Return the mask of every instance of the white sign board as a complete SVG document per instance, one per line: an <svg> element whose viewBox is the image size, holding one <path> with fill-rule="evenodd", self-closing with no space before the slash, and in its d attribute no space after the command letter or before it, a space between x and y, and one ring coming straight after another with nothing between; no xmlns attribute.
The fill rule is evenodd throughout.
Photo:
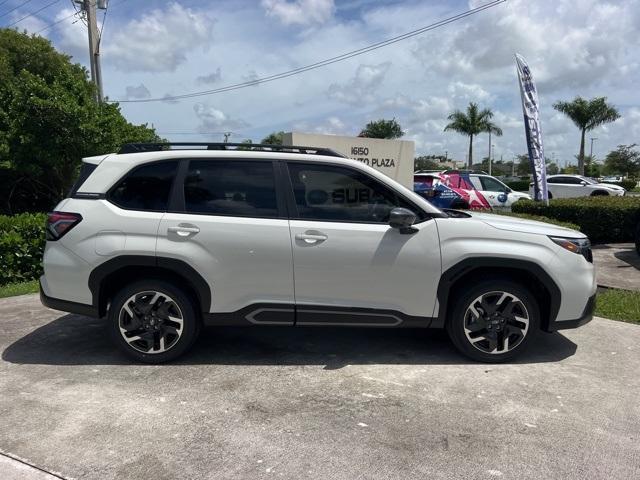
<svg viewBox="0 0 640 480"><path fill-rule="evenodd" d="M322 135L291 132L285 134L283 138L283 145L290 145L329 148L348 157L365 163L394 179L408 188L413 189L413 179L415 146L413 141L376 139L368 138L331 135Z"/></svg>

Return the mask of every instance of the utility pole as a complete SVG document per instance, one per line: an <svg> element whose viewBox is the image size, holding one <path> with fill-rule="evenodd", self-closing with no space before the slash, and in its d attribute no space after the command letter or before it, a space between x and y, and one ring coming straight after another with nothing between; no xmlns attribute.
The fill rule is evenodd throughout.
<svg viewBox="0 0 640 480"><path fill-rule="evenodd" d="M488 155L489 171L489 175L491 175L491 163L492 145L492 133L493 132L489 131L489 150Z"/></svg>
<svg viewBox="0 0 640 480"><path fill-rule="evenodd" d="M103 100L103 90L100 59L100 36L97 25L97 9L106 10L108 6L108 0L75 0L75 3L80 4L81 10L85 13L88 29L89 53L91 74L91 78L96 87L96 99L100 104Z"/></svg>
<svg viewBox="0 0 640 480"><path fill-rule="evenodd" d="M593 162L593 142L599 138L595 137L591 137L590 140L591 140L590 153L590 157Z"/></svg>

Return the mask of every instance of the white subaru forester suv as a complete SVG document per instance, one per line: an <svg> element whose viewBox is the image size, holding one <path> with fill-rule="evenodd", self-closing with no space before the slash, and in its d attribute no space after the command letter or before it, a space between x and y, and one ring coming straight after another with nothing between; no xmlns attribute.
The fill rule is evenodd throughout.
<svg viewBox="0 0 640 480"><path fill-rule="evenodd" d="M578 327L592 319L596 287L589 240L579 232L542 223L495 215L439 210L418 195L370 167L322 148L232 145L129 144L118 153L84 159L80 175L70 194L49 214L40 299L50 308L96 317L105 317L115 343L134 359L155 364L177 358L194 343L202 325L318 325L376 327L445 327L458 350L475 360L489 362L508 361L530 344L538 332Z"/></svg>

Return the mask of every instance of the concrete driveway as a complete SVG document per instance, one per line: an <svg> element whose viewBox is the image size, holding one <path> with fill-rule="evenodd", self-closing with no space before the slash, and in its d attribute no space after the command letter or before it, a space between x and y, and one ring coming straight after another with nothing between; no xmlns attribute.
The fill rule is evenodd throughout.
<svg viewBox="0 0 640 480"><path fill-rule="evenodd" d="M541 336L536 348L514 365L489 365L469 363L457 354L442 332L432 331L289 328L255 329L211 329L206 331L194 352L175 365L157 366L133 365L112 349L100 321L43 309L35 295L0 300L0 451L62 477L84 479L256 479L267 478L318 479L622 479L640 478L640 326L599 319L576 331Z"/></svg>

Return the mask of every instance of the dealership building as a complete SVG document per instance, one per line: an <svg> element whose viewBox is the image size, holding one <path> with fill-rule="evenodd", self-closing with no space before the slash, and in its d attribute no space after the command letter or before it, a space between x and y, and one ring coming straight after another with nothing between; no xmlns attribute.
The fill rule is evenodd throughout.
<svg viewBox="0 0 640 480"><path fill-rule="evenodd" d="M394 179L408 188L413 189L413 178L415 146L413 141L401 140L392 140L332 135L325 135L290 132L283 136L283 145L311 146L329 148L350 158L367 164Z"/></svg>

